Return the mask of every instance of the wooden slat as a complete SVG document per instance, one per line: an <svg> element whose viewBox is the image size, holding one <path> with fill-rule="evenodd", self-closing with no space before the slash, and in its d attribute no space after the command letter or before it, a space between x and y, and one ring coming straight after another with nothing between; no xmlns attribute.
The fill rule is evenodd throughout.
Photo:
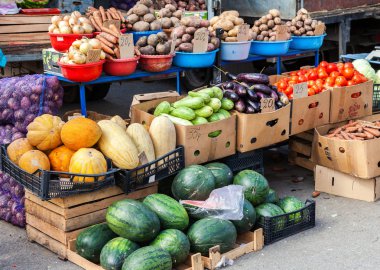
<svg viewBox="0 0 380 270"><path fill-rule="evenodd" d="M13 25L32 24L50 24L52 15L42 16L21 15L20 15L5 15L1 16L0 17L0 26L3 25Z"/></svg>
<svg viewBox="0 0 380 270"><path fill-rule="evenodd" d="M314 170L316 164L309 159L304 157L299 157L299 156L293 159L295 165L299 166L311 171L315 171Z"/></svg>
<svg viewBox="0 0 380 270"><path fill-rule="evenodd" d="M314 133L304 132L291 136L291 140L293 137L300 138L309 142L312 142L313 141Z"/></svg>
<svg viewBox="0 0 380 270"><path fill-rule="evenodd" d="M27 26L13 25L0 26L0 34L7 33L23 33L27 31L29 32L27 33L34 32L47 32L48 30L48 24L28 24Z"/></svg>
<svg viewBox="0 0 380 270"><path fill-rule="evenodd" d="M296 140L290 140L289 143L289 148L290 150L301 154L309 157L311 156L311 152L312 146L301 142Z"/></svg>
<svg viewBox="0 0 380 270"><path fill-rule="evenodd" d="M50 41L50 38L47 32L45 33L41 33L35 34L37 33L31 33L5 34L0 35L0 42L5 42L24 41L30 41L43 40Z"/></svg>

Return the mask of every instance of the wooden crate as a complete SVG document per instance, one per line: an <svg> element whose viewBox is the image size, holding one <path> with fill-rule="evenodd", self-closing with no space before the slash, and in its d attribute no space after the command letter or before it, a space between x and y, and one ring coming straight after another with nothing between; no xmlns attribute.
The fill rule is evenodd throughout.
<svg viewBox="0 0 380 270"><path fill-rule="evenodd" d="M135 199L140 199L157 192L157 184L126 195L119 187L115 186L89 193L62 198L56 198L49 201L43 201L29 191L25 192L26 227L28 239L38 243L58 254L60 258L67 258L66 250L70 239L75 239L80 232L87 227L96 224L104 222L107 208L112 203L126 198Z"/></svg>
<svg viewBox="0 0 380 270"><path fill-rule="evenodd" d="M289 140L289 152L288 161L292 164L294 164L309 170L314 171L315 163L311 161L312 149L312 144L314 136L314 130L310 130L308 131L291 136Z"/></svg>
<svg viewBox="0 0 380 270"><path fill-rule="evenodd" d="M209 257L203 256L199 253L195 254L190 254L185 262L181 265L174 268L174 270L201 270L208 269L212 270L216 269L216 266L220 261L223 257L234 260L244 255L252 252L261 250L264 245L263 233L263 229L258 229L253 232L249 232L242 234L238 235L238 236L235 248L232 250L223 254L218 251L220 250L219 246L214 247L209 250ZM69 241L67 252L67 257L70 261L87 270L104 270L102 267L87 260L76 253L76 238Z"/></svg>

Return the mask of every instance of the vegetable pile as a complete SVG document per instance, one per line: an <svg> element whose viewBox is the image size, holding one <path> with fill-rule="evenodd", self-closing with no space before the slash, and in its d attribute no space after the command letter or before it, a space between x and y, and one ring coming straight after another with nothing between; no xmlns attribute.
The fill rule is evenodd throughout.
<svg viewBox="0 0 380 270"><path fill-rule="evenodd" d="M367 60L363 59L358 59L352 62L355 69L365 76L367 79L372 80L373 80L375 84L379 84L380 82L380 71L379 69L376 73L375 71Z"/></svg>
<svg viewBox="0 0 380 270"><path fill-rule="evenodd" d="M16 182L17 181L8 174L0 172L0 219L4 220L20 227L25 227L25 211L24 200L25 202L24 193L24 187Z"/></svg>
<svg viewBox="0 0 380 270"><path fill-rule="evenodd" d="M275 109L279 109L288 104L289 102L288 98L284 94L277 90L277 87L273 85L269 85L269 78L266 74L250 73L243 73L236 76L226 73L227 77L231 78L231 81L224 82L221 86L224 91L224 98L234 104L233 108L239 112L248 114L259 113L261 112L261 99L266 98L274 98L275 104Z"/></svg>
<svg viewBox="0 0 380 270"><path fill-rule="evenodd" d="M314 32L316 28L317 25L320 25L324 23L321 21L313 20L310 15L306 9L302 8L297 12L297 16L292 19L292 20L287 22L286 24L290 29L292 35L297 36L315 36Z"/></svg>
<svg viewBox="0 0 380 270"><path fill-rule="evenodd" d="M138 49L142 55L167 55L170 53L171 45L171 41L168 40L168 36L164 32L160 32L156 34L152 34L147 37L147 36L140 37L136 43L136 45Z"/></svg>
<svg viewBox="0 0 380 270"><path fill-rule="evenodd" d="M182 13L184 13L180 10L177 10L176 7L170 4L166 4L165 7L158 11L157 16L160 19L162 26L163 29L169 29L176 26L180 24L180 21L182 17Z"/></svg>
<svg viewBox="0 0 380 270"><path fill-rule="evenodd" d="M214 36L216 36L215 30L218 28L222 28L224 31L222 36L222 40L228 42L236 42L239 28L240 25L244 24L244 19L243 19L239 17L239 13L236 11L230 10L232 11L224 11L220 16L216 16L211 19L210 21L210 25L208 29L209 31L213 33ZM256 39L256 33L251 30L249 30L249 36L248 40Z"/></svg>
<svg viewBox="0 0 380 270"><path fill-rule="evenodd" d="M158 9L164 8L166 4L171 4L176 7L176 9L184 11L192 11L207 10L206 4L206 0L159 0L155 1L155 8Z"/></svg>
<svg viewBox="0 0 380 270"><path fill-rule="evenodd" d="M132 26L127 24L127 23L124 17L120 11L112 7L106 10L101 6L97 9L93 7L89 7L86 13L86 14L93 25L98 32L103 31L103 23L108 20L115 20L120 21L120 29L124 29L129 27L129 29L133 27Z"/></svg>
<svg viewBox="0 0 380 270"><path fill-rule="evenodd" d="M11 124L8 124L4 125L0 125L0 144L8 144L17 139L25 136L23 132L18 131L18 129Z"/></svg>
<svg viewBox="0 0 380 270"><path fill-rule="evenodd" d="M353 63L329 63L325 61L322 61L317 68L304 69L290 73L290 77L282 78L275 84L277 87L279 92L285 93L289 99L293 99L293 85L298 83L307 82L308 86L308 96L314 95L333 87L340 87L356 85L367 81L367 78L354 68Z"/></svg>
<svg viewBox="0 0 380 270"><path fill-rule="evenodd" d="M380 138L380 121L370 122L358 120L358 121L351 120L345 125L334 129L330 129L326 137L339 139L344 140L367 140L376 138Z"/></svg>
<svg viewBox="0 0 380 270"><path fill-rule="evenodd" d="M263 16L258 20L255 21L252 30L254 34L255 39L253 40L262 41L276 41L277 27L277 25L283 25L284 23L281 18L280 11L276 9L271 9L267 15ZM291 37L290 33L290 29L288 29L287 39L290 39Z"/></svg>
<svg viewBox="0 0 380 270"><path fill-rule="evenodd" d="M62 16L56 15L51 18L51 24L48 29L49 33L60 34L91 34L94 30L93 23L87 18L81 15L78 11L74 11L69 15Z"/></svg>
<svg viewBox="0 0 380 270"><path fill-rule="evenodd" d="M207 51L212 51L220 47L220 40L211 33L206 29L210 26L210 22L202 19L196 16L191 16L189 17L183 17L181 20L181 26L175 27L171 34L171 38L176 37L176 43L175 47L176 47L175 51L186 52L193 52L193 44L194 34L198 31L208 31L208 42Z"/></svg>
<svg viewBox="0 0 380 270"><path fill-rule="evenodd" d="M85 64L86 62L88 52L93 49L102 49L103 45L100 40L95 38L91 39L85 38L85 37L80 40L77 40L73 42L69 49L67 54L64 54L64 55L60 60L61 63L70 64ZM99 61L105 59L106 55L103 50L102 52L101 50Z"/></svg>
<svg viewBox="0 0 380 270"><path fill-rule="evenodd" d="M136 4L137 0L111 0L110 3L111 6L119 9L127 11L128 10L134 6Z"/></svg>
<svg viewBox="0 0 380 270"><path fill-rule="evenodd" d="M162 26L160 21L156 19L152 0L141 0L136 3L136 5L127 12L127 19L128 23L132 25L132 30L136 32L142 32L152 30L150 31L159 30L163 27Z"/></svg>

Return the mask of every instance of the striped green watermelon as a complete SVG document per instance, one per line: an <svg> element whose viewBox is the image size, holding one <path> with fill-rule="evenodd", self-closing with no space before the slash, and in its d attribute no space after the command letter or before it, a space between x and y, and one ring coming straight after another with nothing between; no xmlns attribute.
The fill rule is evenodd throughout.
<svg viewBox="0 0 380 270"><path fill-rule="evenodd" d="M261 227L262 226L264 225L264 217L275 217L286 213L278 206L274 204L270 203L264 203L256 207L256 212L258 221ZM286 217L277 217L279 218L275 218L272 224L274 224L274 228L271 228L275 231L278 231L283 229L285 225L286 221Z"/></svg>
<svg viewBox="0 0 380 270"><path fill-rule="evenodd" d="M100 256L100 265L106 270L120 270L124 261L128 256L139 248L137 244L127 239L120 237L116 237L108 242L101 251Z"/></svg>
<svg viewBox="0 0 380 270"><path fill-rule="evenodd" d="M195 253L199 252L203 255L208 255L209 249L215 246L219 245L221 253L224 253L234 248L236 242L237 234L235 226L231 222L227 220L220 219L214 218L206 218L200 220L196 222L189 228L188 232L188 236L190 243L191 247L191 251Z"/></svg>
<svg viewBox="0 0 380 270"><path fill-rule="evenodd" d="M82 231L78 236L76 240L76 250L79 255L95 263L99 263L100 259L100 254L102 249L106 243L117 236L108 226L109 225L105 224L100 224L94 225Z"/></svg>
<svg viewBox="0 0 380 270"><path fill-rule="evenodd" d="M166 251L160 248L155 247L151 246L148 246L141 248L131 254L123 263L122 270L172 270L172 262L170 254Z"/></svg>
<svg viewBox="0 0 380 270"><path fill-rule="evenodd" d="M243 216L242 220L232 220L232 222L235 226L238 233L242 233L250 231L255 224L256 220L256 213L255 209L252 205L248 200L244 199L243 212Z"/></svg>
<svg viewBox="0 0 380 270"><path fill-rule="evenodd" d="M165 250L170 254L172 259L173 265L177 265L185 261L190 251L190 244L188 239L186 235L182 232L178 230L174 229L168 229L161 232L150 245L156 247L161 248Z"/></svg>
<svg viewBox="0 0 380 270"><path fill-rule="evenodd" d="M147 207L141 202L130 199L123 199L125 200L117 201L107 208L106 219L109 227L117 234L132 241L139 242L144 242L149 241L156 237L160 230L160 221L156 214Z"/></svg>
<svg viewBox="0 0 380 270"><path fill-rule="evenodd" d="M178 173L174 179L172 186L172 192L174 196L177 200L206 200L211 192L211 191L215 189L215 178L211 171L205 167L200 165L192 165L185 168Z"/></svg>
<svg viewBox="0 0 380 270"><path fill-rule="evenodd" d="M264 202L266 196L269 190L268 182L264 176L259 173L252 170L244 170L235 175L233 183L235 184L244 186L244 194L245 198L249 201L255 206L256 206Z"/></svg>
<svg viewBox="0 0 380 270"><path fill-rule="evenodd" d="M265 201L263 202L270 203L274 203L274 204L278 203L279 199L279 198L276 191L271 188L270 187L267 196L266 194Z"/></svg>
<svg viewBox="0 0 380 270"><path fill-rule="evenodd" d="M166 195L162 194L151 194L144 199L143 203L151 210L156 213L161 223L161 227L164 229L172 229L185 230L187 227L189 222L189 218L187 213L185 209L182 205L172 198Z"/></svg>
<svg viewBox="0 0 380 270"><path fill-rule="evenodd" d="M206 164L205 167L209 169L215 177L215 184L216 188L220 188L232 184L233 178L233 173L231 169L225 164L217 162L211 162L213 163Z"/></svg>
<svg viewBox="0 0 380 270"><path fill-rule="evenodd" d="M305 207L305 204L299 199L293 196L288 196L280 200L278 204L285 213L290 213L301 209ZM301 222L302 220L301 213L297 213L289 215L289 220L292 221L294 220L295 223Z"/></svg>

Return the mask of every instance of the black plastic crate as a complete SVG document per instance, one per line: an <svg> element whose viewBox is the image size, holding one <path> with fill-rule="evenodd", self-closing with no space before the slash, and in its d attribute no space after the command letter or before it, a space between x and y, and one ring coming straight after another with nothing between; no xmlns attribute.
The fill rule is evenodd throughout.
<svg viewBox="0 0 380 270"><path fill-rule="evenodd" d="M270 244L287 237L298 233L305 230L315 227L315 201L311 200L306 200L306 206L299 210L274 217L263 217L262 222L258 221L257 227L263 228L264 232L264 237L265 245Z"/></svg>
<svg viewBox="0 0 380 270"><path fill-rule="evenodd" d="M128 193L147 187L176 173L183 169L185 165L184 156L184 146L179 146L179 147L163 156L151 162L136 168L132 170L119 170L116 174L116 181L117 185L121 187L124 192L128 194Z"/></svg>
<svg viewBox="0 0 380 270"><path fill-rule="evenodd" d="M6 145L1 145L0 152L1 156L0 163L0 170L9 174L19 183L43 200L48 200L54 198L59 198L90 192L114 185L115 183L115 175L116 169L112 169L110 162L108 160L109 170L107 173L103 174L86 175L52 171L38 170L35 174L31 174L23 170L11 161L7 156ZM73 180L75 176L84 177L94 177L94 182L74 182ZM65 178L59 176L64 174Z"/></svg>
<svg viewBox="0 0 380 270"><path fill-rule="evenodd" d="M238 172L242 170L249 169L256 171L262 174L264 174L263 156L263 150L261 149L257 149L259 150L255 150L243 153L238 152L235 154L231 156L221 159L220 162L224 163L231 168L231 169L234 173Z"/></svg>
<svg viewBox="0 0 380 270"><path fill-rule="evenodd" d="M374 84L373 91L373 112L375 112L380 111L380 84Z"/></svg>

